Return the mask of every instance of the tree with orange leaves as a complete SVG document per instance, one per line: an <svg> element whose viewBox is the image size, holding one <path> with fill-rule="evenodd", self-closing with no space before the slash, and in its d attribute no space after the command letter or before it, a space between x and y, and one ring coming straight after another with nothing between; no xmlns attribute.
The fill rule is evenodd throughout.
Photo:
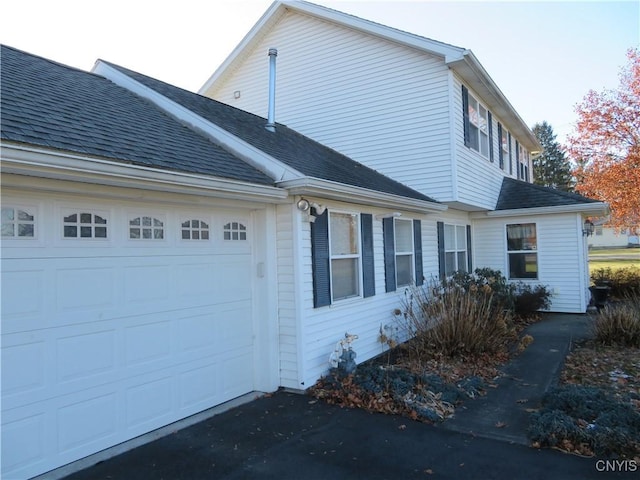
<svg viewBox="0 0 640 480"><path fill-rule="evenodd" d="M573 172L576 179L576 191L586 196L605 201L610 205L612 214L610 224L618 229L623 228L631 228L640 231L640 50L631 48L627 53L629 64L622 69L620 76L620 83L617 90L606 90L601 93L591 90L576 108L578 119L574 133L568 137L568 152L577 165Z"/></svg>

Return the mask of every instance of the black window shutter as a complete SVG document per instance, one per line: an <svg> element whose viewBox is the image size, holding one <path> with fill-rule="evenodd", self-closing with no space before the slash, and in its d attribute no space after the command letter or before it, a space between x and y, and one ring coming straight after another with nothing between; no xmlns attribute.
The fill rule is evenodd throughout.
<svg viewBox="0 0 640 480"><path fill-rule="evenodd" d="M516 141L515 146L515 157L517 172L517 178L521 180L521 172L519 158L519 143L520 142Z"/></svg>
<svg viewBox="0 0 640 480"><path fill-rule="evenodd" d="M462 98L463 118L463 122L464 142L465 146L470 147L471 145L470 122L468 105L469 107L469 98L468 89L462 84Z"/></svg>
<svg viewBox="0 0 640 480"><path fill-rule="evenodd" d="M504 167L504 153L502 147L502 138L503 132L501 123L498 122L497 127L498 125L498 144L499 146L498 153L499 166L502 170Z"/></svg>
<svg viewBox="0 0 640 480"><path fill-rule="evenodd" d="M492 116L491 112L488 112L488 126L489 148L489 157L491 162L494 162L494 148L493 129Z"/></svg>
<svg viewBox="0 0 640 480"><path fill-rule="evenodd" d="M439 270L439 275L441 280L446 279L445 260L444 229L444 222L437 222L437 230L438 248Z"/></svg>
<svg viewBox="0 0 640 480"><path fill-rule="evenodd" d="M509 163L509 173L513 175L513 167L512 148L511 149L512 137L510 131L508 134L509 159L508 157Z"/></svg>
<svg viewBox="0 0 640 480"><path fill-rule="evenodd" d="M421 221L418 219L414 219L413 222L414 246L415 277L415 285L419 286L423 285L424 281L423 265L422 250L422 244Z"/></svg>
<svg viewBox="0 0 640 480"><path fill-rule="evenodd" d="M396 290L396 272L395 257L394 234L394 218L383 218L383 232L384 254L385 280L385 292L391 292Z"/></svg>
<svg viewBox="0 0 640 480"><path fill-rule="evenodd" d="M375 295L375 275L374 262L373 239L372 214L360 214L361 224L362 254L363 276L363 297L370 297Z"/></svg>
<svg viewBox="0 0 640 480"><path fill-rule="evenodd" d="M330 284L330 259L328 229L328 210L321 215L317 215L314 223L311 223L311 244L313 279L314 301L314 308L330 305L331 301Z"/></svg>
<svg viewBox="0 0 640 480"><path fill-rule="evenodd" d="M471 241L471 226L467 224L466 228L467 246L467 258L468 268L467 270L470 274L473 270L472 254Z"/></svg>

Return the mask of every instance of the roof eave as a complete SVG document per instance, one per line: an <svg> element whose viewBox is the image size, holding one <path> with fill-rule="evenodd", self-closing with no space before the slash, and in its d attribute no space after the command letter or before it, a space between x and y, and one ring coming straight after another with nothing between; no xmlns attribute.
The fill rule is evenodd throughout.
<svg viewBox="0 0 640 480"><path fill-rule="evenodd" d="M609 205L603 202L591 202L568 205L563 205L514 209L497 210L485 212L478 212L470 214L473 218L493 217L491 218L504 217L557 214L568 213L578 213L589 216L604 216L609 214Z"/></svg>
<svg viewBox="0 0 640 480"><path fill-rule="evenodd" d="M6 173L53 179L97 184L110 186L141 189L184 194L195 194L229 199L257 201L269 203L283 203L288 195L286 190L274 186L257 184L225 178L172 171L122 163L111 160L27 145L0 141L2 155L1 172Z"/></svg>
<svg viewBox="0 0 640 480"><path fill-rule="evenodd" d="M311 177L305 177L300 179L277 182L278 186L285 189L292 195L311 195L333 200L372 206L386 208L392 208L421 213L436 213L445 211L448 207L443 204L376 191Z"/></svg>

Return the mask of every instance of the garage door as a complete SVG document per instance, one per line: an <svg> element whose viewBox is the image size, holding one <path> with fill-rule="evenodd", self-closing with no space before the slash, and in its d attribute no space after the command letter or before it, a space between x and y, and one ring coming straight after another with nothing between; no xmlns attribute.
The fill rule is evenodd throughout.
<svg viewBox="0 0 640 480"><path fill-rule="evenodd" d="M253 390L253 335L251 285L251 215L243 210L191 208L57 198L37 200L17 197L2 200L2 456L3 478L24 478L37 475L201 411Z"/></svg>

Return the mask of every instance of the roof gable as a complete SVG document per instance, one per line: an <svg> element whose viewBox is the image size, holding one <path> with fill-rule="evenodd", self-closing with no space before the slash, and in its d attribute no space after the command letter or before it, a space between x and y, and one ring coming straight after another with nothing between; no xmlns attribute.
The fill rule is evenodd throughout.
<svg viewBox="0 0 640 480"><path fill-rule="evenodd" d="M198 133L181 124L154 105L98 75L76 69L3 45L1 52L1 80L2 84L1 113L1 136L3 140L114 160L118 162L165 170L194 173L272 186L273 180Z"/></svg>
<svg viewBox="0 0 640 480"><path fill-rule="evenodd" d="M444 63L450 68L474 91L479 95L493 113L497 114L510 131L517 136L521 144L530 151L539 151L541 147L535 136L475 56L471 50L452 45L374 22L359 17L305 1L295 0L283 0L274 2L228 57L215 71L198 92L204 94L220 83L224 83L227 74L234 71L237 64L241 63L253 48L254 44L267 34L287 12L291 12L317 18L323 21L333 23L442 58Z"/></svg>

